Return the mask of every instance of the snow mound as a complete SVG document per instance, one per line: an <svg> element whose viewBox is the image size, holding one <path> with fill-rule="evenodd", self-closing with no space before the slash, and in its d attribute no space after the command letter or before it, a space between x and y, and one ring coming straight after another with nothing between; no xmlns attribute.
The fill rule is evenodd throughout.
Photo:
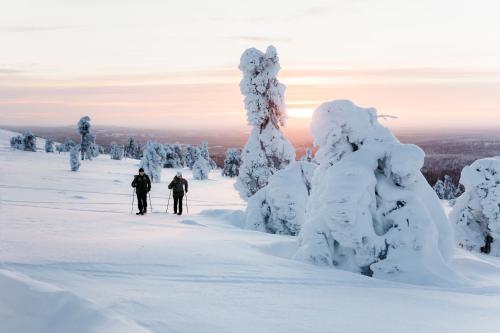
<svg viewBox="0 0 500 333"><path fill-rule="evenodd" d="M150 332L133 323L96 308L93 304L69 292L58 289L50 285L35 281L24 275L10 271L0 270L0 323L0 332L8 332L39 333L43 332L58 333L137 333L145 333Z"/></svg>
<svg viewBox="0 0 500 333"><path fill-rule="evenodd" d="M471 251L488 253L500 257L500 157L495 157L477 160L471 165L464 168L462 172L460 182L465 186L465 191L463 195L458 198L449 218L455 226L456 236L459 246Z"/></svg>
<svg viewBox="0 0 500 333"><path fill-rule="evenodd" d="M306 220L299 238L300 247L295 258L381 278L418 283L445 283L454 275L447 263L453 253L453 234L451 226L436 195L420 172L424 159L424 153L419 147L400 143L389 130L378 123L376 110L372 108L361 108L346 99L322 104L315 112L311 126L315 144L319 147L316 157L320 165L315 171L312 183L312 190L307 209Z"/></svg>
<svg viewBox="0 0 500 333"><path fill-rule="evenodd" d="M305 221L306 204L310 195L312 176L317 165L313 163L301 161L293 163L273 175L269 180L268 185L260 190L248 200L246 226L249 229L278 234L297 235Z"/></svg>

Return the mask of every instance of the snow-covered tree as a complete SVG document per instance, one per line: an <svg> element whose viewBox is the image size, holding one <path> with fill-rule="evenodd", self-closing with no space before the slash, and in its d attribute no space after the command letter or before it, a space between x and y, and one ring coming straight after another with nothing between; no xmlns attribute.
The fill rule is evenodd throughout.
<svg viewBox="0 0 500 333"><path fill-rule="evenodd" d="M69 156L70 167L71 171L79 171L79 170L81 163L79 159L79 153L80 149L79 145L76 145L71 148Z"/></svg>
<svg viewBox="0 0 500 333"><path fill-rule="evenodd" d="M197 148L193 146L188 144L189 145L185 145L184 150L184 154L183 152L184 158L185 166L191 169L192 169L194 162L195 164L196 158L196 150Z"/></svg>
<svg viewBox="0 0 500 333"><path fill-rule="evenodd" d="M443 180L439 179L434 186L434 190L438 196L441 200L451 200L456 199L459 194L460 191L457 185L456 186L452 179L449 175L445 175Z"/></svg>
<svg viewBox="0 0 500 333"><path fill-rule="evenodd" d="M247 121L253 128L242 153L242 163L237 181L235 186L242 198L247 199L253 195L260 189L267 185L269 177L275 172L284 168L291 162L295 160L295 150L281 132L279 127L284 126L287 117L284 102L285 86L278 81L277 76L280 66L276 49L270 45L264 53L254 48L247 49L241 57L239 68L242 72L243 78L240 84L241 93L245 96L244 102L247 113Z"/></svg>
<svg viewBox="0 0 500 333"><path fill-rule="evenodd" d="M311 148L307 148L305 151L305 153L301 158L300 160L303 161L315 163L314 155L312 150Z"/></svg>
<svg viewBox="0 0 500 333"><path fill-rule="evenodd" d="M88 145L85 154L86 159L91 160L94 158L98 157L100 153L99 149L99 145L96 142L96 135L93 133L89 133L87 137L88 139Z"/></svg>
<svg viewBox="0 0 500 333"><path fill-rule="evenodd" d="M159 143L152 141L148 141L144 148L143 156L141 162L141 167L144 168L146 174L150 177L152 182L159 183L161 180L161 173L163 165L165 162L165 151L163 145Z"/></svg>
<svg viewBox="0 0 500 333"><path fill-rule="evenodd" d="M222 170L222 175L228 177L237 177L239 174L239 169L242 162L241 159L241 149L235 148L230 148L226 150L226 151L223 169Z"/></svg>
<svg viewBox="0 0 500 333"><path fill-rule="evenodd" d="M140 146L136 143L134 138L132 137L131 136L128 140L127 144L125 145L124 156L127 158L129 158L139 159L143 156L139 156Z"/></svg>
<svg viewBox="0 0 500 333"><path fill-rule="evenodd" d="M36 144L36 138L33 133L29 131L25 131L20 135L15 136L10 139L10 146L15 149L26 151L36 152L37 147Z"/></svg>
<svg viewBox="0 0 500 333"><path fill-rule="evenodd" d="M184 166L182 154L182 151L179 144L165 144L164 146L166 153L166 161L164 165L165 168L181 168Z"/></svg>
<svg viewBox="0 0 500 333"><path fill-rule="evenodd" d="M54 151L54 141L52 140L53 139L47 138L45 142L45 152L48 153L53 153Z"/></svg>
<svg viewBox="0 0 500 333"><path fill-rule="evenodd" d="M313 173L317 166L316 164L302 161L290 164L285 169L278 171L270 177L268 185L249 198L246 213L246 228L272 233L291 235L297 235L305 221L306 207L311 190L311 184Z"/></svg>
<svg viewBox="0 0 500 333"><path fill-rule="evenodd" d="M209 152L208 143L209 142L205 141L198 146L199 152L200 150L201 155L204 159L208 161L211 169L216 169L217 167L217 165L215 161L211 158Z"/></svg>
<svg viewBox="0 0 500 333"><path fill-rule="evenodd" d="M67 139L62 145L62 152L69 152L71 149L77 145L73 140L69 139Z"/></svg>
<svg viewBox="0 0 500 333"><path fill-rule="evenodd" d="M300 259L381 278L415 282L430 281L444 281L454 274L447 263L453 252L453 230L437 197L420 171L423 165L425 154L418 146L400 143L388 129L379 124L375 108L359 108L350 101L342 100L322 104L315 112L311 124L315 145L320 147L315 156L319 163L313 177L311 195L308 202L306 221L299 235L299 249L295 257Z"/></svg>
<svg viewBox="0 0 500 333"><path fill-rule="evenodd" d="M202 152L202 148L198 147L195 151L195 161L193 165L192 170L193 178L197 180L204 180L208 179L208 175L210 171L211 167L210 164L203 155Z"/></svg>
<svg viewBox="0 0 500 333"><path fill-rule="evenodd" d="M465 186L465 192L457 199L450 216L450 220L455 226L456 236L459 246L460 246L470 251L488 253L496 256L500 256L500 157L492 157L478 160L463 169L461 174L460 183Z"/></svg>
<svg viewBox="0 0 500 333"><path fill-rule="evenodd" d="M111 159L118 160L122 160L124 156L124 146L122 145L117 144L116 142L112 142L110 148L110 153Z"/></svg>
<svg viewBox="0 0 500 333"><path fill-rule="evenodd" d="M93 144L95 144L95 136L91 135L90 129L91 131L90 117L84 115L79 121L77 125L78 132L81 136L81 159L84 160L84 158L92 159L92 155L90 151Z"/></svg>

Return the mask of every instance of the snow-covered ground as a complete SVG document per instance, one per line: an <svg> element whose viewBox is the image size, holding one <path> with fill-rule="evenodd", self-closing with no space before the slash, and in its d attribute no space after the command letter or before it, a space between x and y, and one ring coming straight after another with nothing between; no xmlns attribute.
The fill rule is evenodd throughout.
<svg viewBox="0 0 500 333"><path fill-rule="evenodd" d="M190 183L189 214L180 217L165 213L168 196L167 183L176 171L164 169L162 184L153 184L152 197L153 213L143 216L131 215L132 191L130 183L138 167L135 160L114 161L106 155L83 163L79 173L69 172L68 155L13 151L7 146L12 133L0 131L0 333L48 332L52 333L85 332L382 332L458 332L497 331L500 326L500 259L472 254L457 249L452 265L464 278L465 283L444 285L409 285L379 280L330 268L319 267L290 259L297 249L294 237L273 235L242 229L244 205L233 188L234 181L212 172L208 181L194 181L188 169L182 171Z"/></svg>

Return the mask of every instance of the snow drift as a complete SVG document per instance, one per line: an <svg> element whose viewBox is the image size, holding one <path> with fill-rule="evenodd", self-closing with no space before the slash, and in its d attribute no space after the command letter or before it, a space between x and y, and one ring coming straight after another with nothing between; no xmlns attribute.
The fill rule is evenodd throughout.
<svg viewBox="0 0 500 333"><path fill-rule="evenodd" d="M297 235L305 220L305 213L307 201L310 196L312 176L317 165L309 162L297 162L291 164L286 168L275 173L269 180L268 185L260 190L248 200L246 224L247 228L270 233L293 235Z"/></svg>
<svg viewBox="0 0 500 333"><path fill-rule="evenodd" d="M463 195L459 197L450 215L450 219L455 226L456 236L459 246L471 251L489 253L496 256L500 256L500 157L495 157L477 160L471 165L464 168L462 172L460 181L465 187L465 191Z"/></svg>
<svg viewBox="0 0 500 333"><path fill-rule="evenodd" d="M447 280L450 274L447 263L453 252L453 232L437 197L420 172L424 159L424 153L419 147L400 143L388 129L379 124L376 110L372 108L361 108L346 99L322 104L314 113L311 125L315 145L319 147L316 157L320 165L314 173L311 196L308 203L306 221L300 234L299 241L300 246L296 258L376 277L421 283L433 279Z"/></svg>
<svg viewBox="0 0 500 333"><path fill-rule="evenodd" d="M24 275L0 269L0 332L9 332L38 333L42 332L59 333L146 333L150 331L140 327L134 323L115 316L108 312L98 308L89 302L71 293L41 282L35 281Z"/></svg>

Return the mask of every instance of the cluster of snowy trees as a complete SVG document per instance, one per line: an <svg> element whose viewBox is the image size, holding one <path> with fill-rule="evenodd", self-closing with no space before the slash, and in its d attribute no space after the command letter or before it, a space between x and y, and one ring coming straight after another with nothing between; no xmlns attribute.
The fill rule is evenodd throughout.
<svg viewBox="0 0 500 333"><path fill-rule="evenodd" d="M19 150L35 152L37 148L36 143L36 138L33 133L29 131L25 131L20 135L15 136L10 139L10 146L15 149Z"/></svg>
<svg viewBox="0 0 500 333"><path fill-rule="evenodd" d="M124 147L124 157L129 158L137 159L139 160L142 158L143 154L143 150L141 146L134 141L136 140L132 137L130 137L127 142L127 143Z"/></svg>
<svg viewBox="0 0 500 333"><path fill-rule="evenodd" d="M271 46L264 53L255 49L244 51L239 65L244 77L239 86L244 96L248 122L253 129L242 153L227 150L223 175L234 176L233 165L239 166L236 188L247 202L246 228L277 234L298 235L299 248L294 258L372 276L405 281L433 278L443 280L454 274L449 264L455 242L453 225L446 216L438 198L453 199L461 193L459 187L447 176L432 189L421 173L425 153L417 146L400 143L390 131L379 123L376 109L358 107L350 101L342 100L324 103L315 111L311 127L315 146L319 148L315 156L309 148L299 162L295 160L294 149L280 131L286 117L283 98L285 88L276 78L279 66L276 50ZM467 191L458 200L452 214L454 225L462 229L457 233L459 242L464 248L496 254L500 252L500 246L495 247L495 241L500 235L500 185L500 158L480 166L473 165L461 177Z"/></svg>

